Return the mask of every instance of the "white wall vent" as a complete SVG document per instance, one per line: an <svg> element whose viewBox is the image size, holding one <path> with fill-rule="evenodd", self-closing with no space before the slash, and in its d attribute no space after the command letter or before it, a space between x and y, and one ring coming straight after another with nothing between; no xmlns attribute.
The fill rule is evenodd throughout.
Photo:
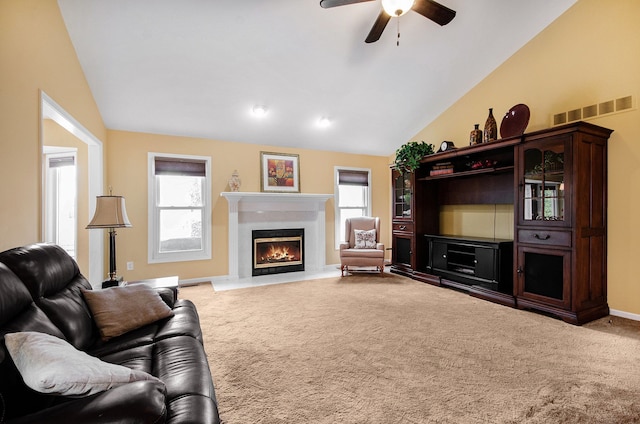
<svg viewBox="0 0 640 424"><path fill-rule="evenodd" d="M551 116L551 122L552 126L560 125L576 121L593 119L600 116L623 112L637 109L637 100L636 96L630 95L627 96L605 101L564 112L556 113Z"/></svg>

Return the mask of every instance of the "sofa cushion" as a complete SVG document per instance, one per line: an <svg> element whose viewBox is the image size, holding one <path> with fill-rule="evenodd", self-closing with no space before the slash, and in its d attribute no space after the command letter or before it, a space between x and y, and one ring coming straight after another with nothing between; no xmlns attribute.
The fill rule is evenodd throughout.
<svg viewBox="0 0 640 424"><path fill-rule="evenodd" d="M98 336L90 313L80 290L92 288L90 284L80 272L76 262L65 250L54 244L40 243L13 249L0 253L0 261L15 273L30 293L33 300L63 334L65 339L79 349L83 350L94 344Z"/></svg>
<svg viewBox="0 0 640 424"><path fill-rule="evenodd" d="M0 261L8 266L22 281L29 290L34 300L57 293L80 273L77 264L63 248L53 244L39 243L31 245L12 249L0 253Z"/></svg>
<svg viewBox="0 0 640 424"><path fill-rule="evenodd" d="M171 319L163 322L159 327L155 337L156 341L178 335L186 335L196 338L201 344L203 341L199 317L196 307L190 300L185 299L181 299L176 301L173 309L174 315Z"/></svg>
<svg viewBox="0 0 640 424"><path fill-rule="evenodd" d="M345 249L341 251L341 258L384 258L384 250L376 249L357 249Z"/></svg>
<svg viewBox="0 0 640 424"><path fill-rule="evenodd" d="M26 386L4 345L4 334L25 331L38 331L64 338L62 333L33 301L29 292L16 275L0 262L0 394L5 405L5 419L26 414L30 412L50 406L52 401L50 396L35 392Z"/></svg>
<svg viewBox="0 0 640 424"><path fill-rule="evenodd" d="M11 320L16 316L30 304L33 302L29 292L16 275L9 269L4 264L0 263L0 279L2 290L2 296L0 296L0 326Z"/></svg>
<svg viewBox="0 0 640 424"><path fill-rule="evenodd" d="M120 287L115 287L99 291L81 290L84 296L100 331L103 340L108 340L157 321L161 319L173 316L173 312L154 289L143 284Z"/></svg>
<svg viewBox="0 0 640 424"><path fill-rule="evenodd" d="M214 388L206 354L203 346L198 340L188 336L177 336L159 341L155 345L153 361L154 374L165 383L167 392L166 396L168 401L185 396L184 383L189 381L189 395L203 396L215 399Z"/></svg>
<svg viewBox="0 0 640 424"><path fill-rule="evenodd" d="M70 396L87 396L135 381L148 380L158 381L158 379L145 372L118 365L106 363L79 350L60 338L43 333L33 332L21 332L5 334L5 343L8 350L25 383L34 390L43 393Z"/></svg>
<svg viewBox="0 0 640 424"><path fill-rule="evenodd" d="M64 398L57 396L57 399L62 401L45 409L35 410L30 413L15 420L6 421L12 423L38 423L57 424L84 423L88 424L139 423L153 423L157 424L166 422L167 409L164 393L165 387L161 382L147 381L139 381L124 385L90 396L79 398ZM191 421L195 422L214 422L212 421Z"/></svg>

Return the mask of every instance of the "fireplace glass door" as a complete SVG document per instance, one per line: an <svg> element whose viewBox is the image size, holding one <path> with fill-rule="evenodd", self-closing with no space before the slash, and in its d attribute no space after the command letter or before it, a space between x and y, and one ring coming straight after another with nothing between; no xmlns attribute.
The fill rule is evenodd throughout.
<svg viewBox="0 0 640 424"><path fill-rule="evenodd" d="M299 271L304 271L304 229L275 229L273 230L254 230L252 234L253 256L252 276Z"/></svg>

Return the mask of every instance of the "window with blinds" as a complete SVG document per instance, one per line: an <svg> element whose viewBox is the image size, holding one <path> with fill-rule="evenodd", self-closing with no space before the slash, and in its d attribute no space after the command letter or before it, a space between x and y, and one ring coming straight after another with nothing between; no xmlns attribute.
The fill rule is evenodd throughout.
<svg viewBox="0 0 640 424"><path fill-rule="evenodd" d="M335 226L336 230L335 239L335 246L338 250L340 242L345 240L345 220L348 218L364 216L371 216L370 202L371 196L370 184L371 174L370 169L350 168L335 167L335 195L336 219Z"/></svg>
<svg viewBox="0 0 640 424"><path fill-rule="evenodd" d="M210 157L159 154L149 153L149 209L150 213L149 226L149 263L211 259L211 236Z"/></svg>
<svg viewBox="0 0 640 424"><path fill-rule="evenodd" d="M44 208L45 213L44 228L44 241L57 244L67 251L71 257L76 258L77 250L77 184L76 151L59 153L49 153L45 155L46 160Z"/></svg>

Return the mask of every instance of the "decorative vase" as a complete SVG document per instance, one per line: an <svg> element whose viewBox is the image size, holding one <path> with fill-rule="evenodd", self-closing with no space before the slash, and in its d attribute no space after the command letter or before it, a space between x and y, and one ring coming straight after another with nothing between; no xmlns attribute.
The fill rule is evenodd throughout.
<svg viewBox="0 0 640 424"><path fill-rule="evenodd" d="M483 140L483 134L482 130L479 129L479 124L474 124L475 129L471 131L470 136L470 141L469 145L472 145L481 144Z"/></svg>
<svg viewBox="0 0 640 424"><path fill-rule="evenodd" d="M484 142L488 142L493 141L497 139L497 124L495 119L493 115L493 109L489 107L489 115L485 123L484 132Z"/></svg>
<svg viewBox="0 0 640 424"><path fill-rule="evenodd" d="M231 191L234 192L238 192L241 184L241 180L239 177L238 171L234 170L231 177L228 181L229 186Z"/></svg>

